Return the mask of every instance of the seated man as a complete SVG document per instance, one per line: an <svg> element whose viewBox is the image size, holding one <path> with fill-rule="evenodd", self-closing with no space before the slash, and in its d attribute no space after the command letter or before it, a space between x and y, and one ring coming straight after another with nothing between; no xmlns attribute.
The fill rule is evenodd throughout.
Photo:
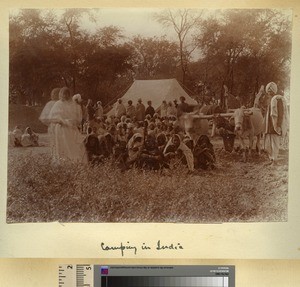
<svg viewBox="0 0 300 287"><path fill-rule="evenodd" d="M155 136L151 135L148 135L145 141L144 148L141 153L139 161L139 166L151 169L152 170L158 170L165 166L165 168L169 166L164 163L164 159L163 154L159 149L156 140Z"/></svg>
<svg viewBox="0 0 300 287"><path fill-rule="evenodd" d="M158 134L156 139L157 141L158 148L162 153L166 145L167 141L166 135L162 132Z"/></svg>
<svg viewBox="0 0 300 287"><path fill-rule="evenodd" d="M113 128L110 128L110 131L103 135L98 136L100 148L100 152L104 157L108 157L113 154L113 149L116 143L115 136L113 130Z"/></svg>
<svg viewBox="0 0 300 287"><path fill-rule="evenodd" d="M206 135L201 135L197 141L193 150L194 160L195 158L195 167L197 168L206 169L211 168L211 169L215 168L215 165L216 159L213 147L209 139Z"/></svg>
<svg viewBox="0 0 300 287"><path fill-rule="evenodd" d="M102 156L98 138L95 133L92 132L86 137L84 142L85 144L86 152L87 150L88 161L93 164L99 163L102 161L103 157L103 154Z"/></svg>

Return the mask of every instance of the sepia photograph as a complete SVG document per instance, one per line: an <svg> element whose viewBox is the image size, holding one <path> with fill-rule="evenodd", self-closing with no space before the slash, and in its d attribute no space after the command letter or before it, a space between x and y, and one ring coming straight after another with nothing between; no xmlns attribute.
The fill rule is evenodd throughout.
<svg viewBox="0 0 300 287"><path fill-rule="evenodd" d="M54 222L107 222L212 223L235 222L284 222L288 221L290 86L292 35L292 9L194 9L114 8L89 9L69 8L65 9L11 9L9 17L9 104L6 223Z"/></svg>

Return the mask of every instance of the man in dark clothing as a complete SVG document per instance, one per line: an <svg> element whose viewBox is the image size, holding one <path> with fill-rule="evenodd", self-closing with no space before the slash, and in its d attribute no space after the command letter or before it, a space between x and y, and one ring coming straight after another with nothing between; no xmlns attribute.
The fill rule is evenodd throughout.
<svg viewBox="0 0 300 287"><path fill-rule="evenodd" d="M142 99L138 99L138 102L136 106L136 115L137 121L144 121L145 117L145 107L143 103L142 104Z"/></svg>
<svg viewBox="0 0 300 287"><path fill-rule="evenodd" d="M184 113L189 112L189 105L184 101L186 100L184 96L181 96L180 98L180 102L177 107L177 117L179 117Z"/></svg>
<svg viewBox="0 0 300 287"><path fill-rule="evenodd" d="M213 94L211 90L210 86L206 86L205 89L203 99L203 103L207 105L209 105L213 103Z"/></svg>
<svg viewBox="0 0 300 287"><path fill-rule="evenodd" d="M88 161L92 164L97 164L101 162L103 158L103 155L101 154L101 150L98 138L93 132L86 137L84 141L87 153L88 159Z"/></svg>
<svg viewBox="0 0 300 287"><path fill-rule="evenodd" d="M153 107L152 106L152 102L150 101L147 102L148 106L146 109L145 114L146 115L148 115L149 114L152 118L155 113L155 111Z"/></svg>
<svg viewBox="0 0 300 287"><path fill-rule="evenodd" d="M158 147L157 142L154 136L148 135L145 140L144 147L141 153L140 157L139 166L147 168L153 170L157 170L163 167L163 166L167 167L168 166L164 163L164 159L162 151L160 151Z"/></svg>
<svg viewBox="0 0 300 287"><path fill-rule="evenodd" d="M177 109L178 105L176 98L173 102L176 109Z"/></svg>
<svg viewBox="0 0 300 287"><path fill-rule="evenodd" d="M90 99L88 99L87 106L86 105L88 120L89 121L93 120L95 115L95 111L92 104L92 100Z"/></svg>

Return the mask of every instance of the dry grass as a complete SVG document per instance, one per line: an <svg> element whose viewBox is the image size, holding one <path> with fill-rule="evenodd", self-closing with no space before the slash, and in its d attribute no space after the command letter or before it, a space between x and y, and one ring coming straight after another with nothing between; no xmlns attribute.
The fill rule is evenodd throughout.
<svg viewBox="0 0 300 287"><path fill-rule="evenodd" d="M35 148L45 150L37 152L33 149L13 149L9 150L7 218L7 222L46 222L50 221L71 222L187 222L192 223L240 221L287 221L287 181L288 173L287 154L282 154L281 165L276 167L262 167L266 160L266 156L252 158L246 163L240 162L240 154L231 155L227 154L219 147L216 151L218 163L216 169L211 171L199 171L195 174L189 176L185 167L180 167L174 170L160 172L143 171L134 169L122 173L112 165L109 161L97 167L81 166L67 162L62 165L56 166L52 164L45 148Z"/></svg>

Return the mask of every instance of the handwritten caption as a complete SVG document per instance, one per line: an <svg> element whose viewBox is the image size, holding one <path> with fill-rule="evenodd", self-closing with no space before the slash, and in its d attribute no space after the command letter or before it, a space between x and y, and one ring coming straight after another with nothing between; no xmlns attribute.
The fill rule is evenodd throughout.
<svg viewBox="0 0 300 287"><path fill-rule="evenodd" d="M132 254L136 255L141 251L151 250L158 251L171 250L175 251L184 249L181 243L169 243L171 244L162 243L161 240L158 240L155 245L150 246L152 245L144 243L140 245L136 245L132 244L128 241L124 244L123 242L117 245L109 245L104 242L101 242L101 250L106 252L113 251L117 251L121 253L122 257L125 255L125 251L127 253L131 252Z"/></svg>

